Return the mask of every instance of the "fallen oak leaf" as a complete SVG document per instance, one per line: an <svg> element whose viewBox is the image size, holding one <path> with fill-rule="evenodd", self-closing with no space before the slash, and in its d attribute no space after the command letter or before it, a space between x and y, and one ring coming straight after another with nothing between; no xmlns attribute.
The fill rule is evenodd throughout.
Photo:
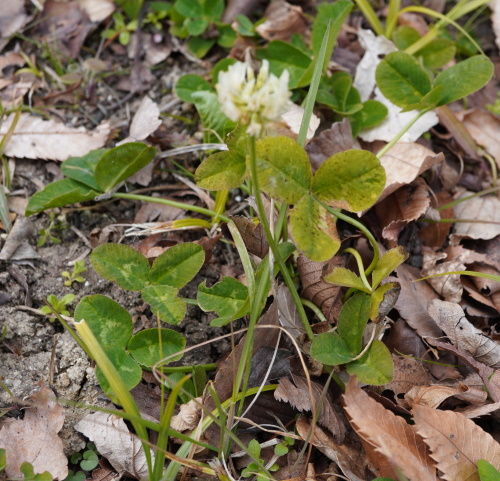
<svg viewBox="0 0 500 481"><path fill-rule="evenodd" d="M405 394L405 399L411 407L418 405L423 405L435 409L448 398L453 397L463 400L472 404L484 404L487 398L487 392L474 389L460 383L456 386L435 385L427 386L420 386L412 388L409 392Z"/></svg>
<svg viewBox="0 0 500 481"><path fill-rule="evenodd" d="M415 406L413 410L416 430L432 451L431 456L437 463L436 467L443 473L441 478L448 481L480 481L476 465L478 460L485 459L498 469L500 465L500 444L495 441L491 435L487 433L464 415L450 411L435 410L426 406Z"/></svg>

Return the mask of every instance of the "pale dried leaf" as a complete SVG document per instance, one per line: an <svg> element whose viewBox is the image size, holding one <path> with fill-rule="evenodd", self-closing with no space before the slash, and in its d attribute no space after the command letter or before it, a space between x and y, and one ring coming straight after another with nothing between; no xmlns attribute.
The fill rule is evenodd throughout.
<svg viewBox="0 0 500 481"><path fill-rule="evenodd" d="M5 149L5 155L12 157L63 161L70 157L86 155L90 151L103 147L107 140L110 130L109 122L103 122L94 131L87 131L84 127L74 128L52 120L44 120L26 113L21 113L14 132ZM0 136L4 136L8 131L15 115L11 114L0 126Z"/></svg>
<svg viewBox="0 0 500 481"><path fill-rule="evenodd" d="M25 12L25 4L24 0L9 0L1 3L0 14L0 39L6 39L15 33L22 31L23 27L32 19ZM2 49L6 42L0 42L0 52Z"/></svg>
<svg viewBox="0 0 500 481"><path fill-rule="evenodd" d="M440 411L424 406L415 406L413 412L417 432L423 437L426 443L432 450L431 456L437 463L436 467L443 473L441 478L450 481L479 481L476 464L478 460L484 459L492 464L496 469L500 468L500 446L492 437L473 422L461 414L450 411Z"/></svg>
<svg viewBox="0 0 500 481"><path fill-rule="evenodd" d="M120 475L126 475L138 479L144 477L148 477L148 473L146 457L140 440L135 436L131 434L127 426L122 418L114 415L102 412L97 412L92 414L87 415L75 425L75 429L94 442L99 453L108 460Z"/></svg>
<svg viewBox="0 0 500 481"><path fill-rule="evenodd" d="M457 271L465 271L465 266L463 261L467 254L465 253L456 257L450 256L443 252L439 253L434 252L431 248L423 247L423 265L421 273L423 277ZM463 289L460 279L460 275L456 274L450 275L442 275L425 280L435 288L433 289L448 301L458 303L462 299ZM451 259L444 262L437 262L447 258Z"/></svg>
<svg viewBox="0 0 500 481"><path fill-rule="evenodd" d="M92 22L99 22L106 19L110 15L114 12L115 8L116 8L113 0L78 0L78 2L81 6L86 12Z"/></svg>
<svg viewBox="0 0 500 481"><path fill-rule="evenodd" d="M292 35L297 34L303 37L307 32L308 22L300 6L292 5L283 0L277 0L270 3L265 12L265 21L257 26L255 30L265 39L269 41L278 40L289 41Z"/></svg>
<svg viewBox="0 0 500 481"><path fill-rule="evenodd" d="M180 406L180 412L172 417L170 425L171 428L177 431L182 432L189 430L193 430L197 426L199 421L201 417L201 406L202 398L198 397L189 401L189 402Z"/></svg>
<svg viewBox="0 0 500 481"><path fill-rule="evenodd" d="M426 282L413 282L421 276L416 268L403 264L396 269L401 287L401 292L395 306L398 310L401 316L420 336L424 341L430 344L434 344L438 338L442 337L441 330L433 319L429 314L427 309L429 301L438 297L435 291Z"/></svg>
<svg viewBox="0 0 500 481"><path fill-rule="evenodd" d="M128 137L117 144L118 145L130 142L140 141L146 139L151 134L156 131L162 122L160 118L160 110L157 104L148 97L146 95L142 100L133 118L131 123Z"/></svg>
<svg viewBox="0 0 500 481"><path fill-rule="evenodd" d="M444 160L444 156L442 153L436 154L429 149L419 144L409 142L399 142L381 157L380 161L386 172L386 183L383 191L379 199L379 201L398 189L403 185L411 183L417 177L425 171Z"/></svg>
<svg viewBox="0 0 500 481"><path fill-rule="evenodd" d="M492 11L491 19L494 33L495 37L495 42L498 48L500 48L500 0L492 0L488 3Z"/></svg>
<svg viewBox="0 0 500 481"><path fill-rule="evenodd" d="M482 196L463 201L454 206L455 214L456 218L463 221L454 223L453 233L450 237L450 242L457 245L463 238L474 239L492 239L500 234L500 199L496 196ZM469 197L473 192L464 192L459 198ZM474 220L475 222L466 222L466 220ZM480 220L486 222L477 222Z"/></svg>
<svg viewBox="0 0 500 481"><path fill-rule="evenodd" d="M287 378L280 378L278 388L274 391L274 396L277 400L289 403L299 411L311 411L312 407L308 384L306 379L292 374L293 383ZM312 381L311 388L316 410L318 410L319 403L324 397L318 419L319 423L330 430L336 440L341 443L344 438L346 431L344 424L336 412L331 398L329 394L323 395L324 386L322 384Z"/></svg>
<svg viewBox="0 0 500 481"><path fill-rule="evenodd" d="M412 427L401 417L397 416L369 397L359 386L355 378L351 378L347 384L344 396L345 408L350 418L350 422L357 433L366 441L375 446L376 450L385 456L396 466L401 470L410 481L436 480L435 471L432 461L429 457L425 444Z"/></svg>
<svg viewBox="0 0 500 481"><path fill-rule="evenodd" d="M48 470L52 476L60 480L64 479L68 473L68 462L64 453L62 441L57 434L62 428L65 417L62 406L57 403L55 394L49 388L45 386L30 397L34 404L25 410L24 420L3 419L0 425L0 446L6 449L7 463L5 472L9 478L24 478L19 467L25 462L31 463L35 473L41 473Z"/></svg>
<svg viewBox="0 0 500 481"><path fill-rule="evenodd" d="M470 419L490 414L499 410L500 410L500 402L489 403L491 404L478 405L472 405L458 411L466 417Z"/></svg>
<svg viewBox="0 0 500 481"><path fill-rule="evenodd" d="M452 386L438 385L414 387L405 395L405 399L408 403L410 407L417 405L427 406L435 409L448 398L453 397L475 404L484 404L487 398L487 394L485 391L481 391L474 389L470 389L466 386L460 383L455 387Z"/></svg>
<svg viewBox="0 0 500 481"><path fill-rule="evenodd" d="M299 340L303 335L304 331L300 317L296 306L289 290L285 284L280 284L276 297L278 304L278 314L280 323L284 328L294 339Z"/></svg>
<svg viewBox="0 0 500 481"><path fill-rule="evenodd" d="M351 481L366 481L365 469L366 465L364 453L360 450L357 450L347 444L339 444L329 435L318 426L314 427L313 436L309 439L309 433L312 426L305 416L300 416L295 425L297 432L304 440L308 439L311 444L336 463L346 477Z"/></svg>
<svg viewBox="0 0 500 481"><path fill-rule="evenodd" d="M452 343L459 349L469 354L478 361L488 366L496 369L500 367L500 345L498 344L472 325L467 319L462 308L457 304L435 299L429 303L429 313L436 322L439 327L444 331Z"/></svg>
<svg viewBox="0 0 500 481"><path fill-rule="evenodd" d="M290 137L295 138L298 136L304 113L304 109L290 101L286 105L286 111L281 117L281 121L285 124L291 133ZM312 114L307 131L306 138L306 142L310 141L313 137L320 123L320 119L314 114ZM287 135L286 132L279 132L283 135Z"/></svg>

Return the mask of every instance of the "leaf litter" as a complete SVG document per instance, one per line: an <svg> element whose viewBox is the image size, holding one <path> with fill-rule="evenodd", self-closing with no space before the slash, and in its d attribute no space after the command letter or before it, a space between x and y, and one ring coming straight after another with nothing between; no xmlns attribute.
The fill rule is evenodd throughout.
<svg viewBox="0 0 500 481"><path fill-rule="evenodd" d="M308 470L319 478L329 471L362 481L381 475L395 479L402 474L409 480L479 480L477 463L481 458L500 469L500 452L495 417L500 401L500 359L498 327L500 292L498 281L452 274L419 281L421 277L468 269L495 275L500 271L498 197L493 193L462 200L494 184L490 163L479 161L482 147L499 167L498 114L481 104L466 112L457 104L452 107L463 131L442 114L429 113L380 159L387 177L377 205L362 217L383 247L404 246L411 256L388 280L401 286L395 306L382 316L372 334L389 348L394 364L394 378L383 386L364 386L342 372L345 394L335 385L326 389L323 365L311 358L297 308L287 287L271 285L269 291L275 298L258 324L254 340L249 387L276 382L275 393L258 395L237 432L249 442L248 434L263 441L259 425L293 431L315 446ZM18 1L0 9L0 96L4 107L17 107L27 100L46 107L44 119L33 109L22 113L2 153L15 165L12 201L60 176L56 162L122 143L146 140L164 150L199 142L205 133L177 120L192 115L192 106L169 94L181 72L192 67L208 79L213 60L197 60L171 33L133 31L128 47L110 36L88 56L93 31L115 23L115 2L86 0L63 3L49 0L37 11ZM307 133L307 153L315 171L336 153L361 146L376 153L414 114L392 105L370 81L381 58L397 49L387 38L354 28L355 22L343 27L338 46L359 60L354 82L363 101L375 98L387 106L389 114L384 122L353 137L348 118L341 120L323 108L316 109ZM19 478L22 461L30 462L37 473L48 469L55 478L64 479L68 470L60 434L65 414L51 390L44 387L32 397L22 419L4 418L0 421L0 447L8 445L6 474ZM81 419L75 427L93 441L118 474L140 479L148 474L141 444L120 417L97 412ZM334 267L354 268L347 254L337 254L330 261L314 262L299 253L295 260L301 297L319 309L313 329L317 335L335 330L347 289L323 280ZM129 179L129 184L154 189L197 206L214 205L210 196L201 201L198 188L188 178L199 160L185 156L174 162L152 163ZM39 257L30 239L31 225L11 206L14 227L3 243L0 260L11 265L0 285L22 278L23 289L41 304L29 268ZM298 32L306 42L311 33L310 17L301 8L282 1L269 4L265 21L254 29L265 41L295 41ZM96 224L102 233L101 244L122 236L113 223L116 219L143 223L159 219L163 222L185 221L184 211L171 207L130 211L123 204L109 212L88 210L92 219L84 227L87 236ZM231 216L256 267L270 251L261 223L233 195ZM206 237L191 232L189 240L207 244L206 269L212 269L217 282L225 271L243 280L241 269L232 250L212 232ZM228 356L219 362L212 389L222 401L230 397L245 339L234 339ZM39 22L31 32L60 56L61 66L70 65L80 77L65 75L57 62L50 65L21 41L15 47L8 37L24 28L34 15ZM200 402L208 412L217 406L207 391L194 402L184 398L172 420L172 428L188 432L200 425ZM156 234L137 246L152 260L188 238L182 231ZM304 111L292 102L278 132L296 139ZM296 445L281 462L289 477L303 475L307 466ZM147 308L137 303L128 304L138 328L155 327ZM425 33L428 26L423 16L403 14L398 22ZM345 247L354 245L359 233L338 221L337 229ZM255 52L255 38L241 36L242 26L233 24L249 56ZM115 75L120 63L133 59L135 77ZM203 438L215 446L220 445L220 429L212 424ZM247 6L230 1L224 15L232 20ZM15 113L2 119L0 138L7 138ZM491 2L493 27L498 44L498 2ZM168 65L168 73L150 73L150 65ZM24 291L13 289L12 302L23 303ZM72 102L84 109L85 115L64 110ZM328 73L350 69L347 60L344 66L330 64ZM72 247L62 252L83 252L74 237ZM208 339L189 328L194 342ZM9 339L1 347L19 352ZM368 266L370 252L358 249ZM147 97L138 98L132 94L149 89ZM123 101L119 89L132 90ZM304 53L307 48L297 42L295 49ZM146 79L137 87L139 73ZM317 420L311 417L321 404ZM367 335L366 346L375 340ZM461 201L443 210L453 200ZM166 85L164 92L154 84Z"/></svg>

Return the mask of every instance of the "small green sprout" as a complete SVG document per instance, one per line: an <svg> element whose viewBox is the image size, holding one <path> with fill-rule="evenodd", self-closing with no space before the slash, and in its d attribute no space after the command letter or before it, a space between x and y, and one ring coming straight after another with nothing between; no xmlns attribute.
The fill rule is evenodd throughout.
<svg viewBox="0 0 500 481"><path fill-rule="evenodd" d="M39 234L40 236L37 243L38 247L43 247L49 241L54 244L61 244L61 239L57 235L57 231L61 231L66 228L65 219L64 215L56 216L56 212L50 212L49 216L50 220L48 227L43 229L40 229Z"/></svg>
<svg viewBox="0 0 500 481"><path fill-rule="evenodd" d="M121 45L126 46L130 42L131 34L137 30L138 24L137 20L133 20L127 23L126 23L123 15L119 12L115 12L112 17L114 24L114 28L110 29L106 31L105 36L108 39L113 39L118 36L119 41Z"/></svg>
<svg viewBox="0 0 500 481"><path fill-rule="evenodd" d="M264 461L260 457L261 451L261 447L257 440L252 439L248 446L248 451L254 459L258 459L261 463L260 465L255 462L251 462L247 467L242 470L241 475L246 478L256 475L257 481L264 481L269 479L269 478L262 469L261 464L264 465ZM273 472L277 471L280 466L275 463L267 471Z"/></svg>
<svg viewBox="0 0 500 481"><path fill-rule="evenodd" d="M82 283L85 281L84 277L78 275L88 270L85 266L85 262L82 260L77 260L74 265L72 272L64 271L62 273L62 278L68 278L64 282L65 287L72 287L73 282L77 282Z"/></svg>
<svg viewBox="0 0 500 481"><path fill-rule="evenodd" d="M75 295L70 293L71 294L67 294L60 299L59 299L54 295L50 295L47 297L47 301L54 309L58 313L62 315L69 316L70 312L66 308L67 305L72 303L75 299ZM49 306L43 306L41 309L42 312L49 315L49 320L54 320L55 318Z"/></svg>

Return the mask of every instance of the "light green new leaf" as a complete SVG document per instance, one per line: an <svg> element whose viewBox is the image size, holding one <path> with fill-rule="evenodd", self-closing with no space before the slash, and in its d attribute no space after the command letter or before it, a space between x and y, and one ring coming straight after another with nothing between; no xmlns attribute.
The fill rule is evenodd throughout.
<svg viewBox="0 0 500 481"><path fill-rule="evenodd" d="M133 332L133 324L130 314L118 303L104 295L92 295L83 297L77 306L74 315L75 322L79 322L84 319L101 346L104 349L114 346L125 348Z"/></svg>
<svg viewBox="0 0 500 481"><path fill-rule="evenodd" d="M431 89L431 81L429 75L413 56L404 52L398 52L389 53L379 64L376 71L376 82L383 95L395 105L402 107L419 102Z"/></svg>
<svg viewBox="0 0 500 481"><path fill-rule="evenodd" d="M105 193L121 182L127 179L136 172L147 165L154 158L156 151L155 147L150 147L143 143L139 142L130 142L111 149L100 158L95 168L95 179L100 189Z"/></svg>
<svg viewBox="0 0 500 481"><path fill-rule="evenodd" d="M203 249L199 244L189 243L182 243L172 247L158 257L154 262L150 271L149 278L152 284L157 285L165 285L180 288L186 285L196 275L203 265L205 258L205 253Z"/></svg>
<svg viewBox="0 0 500 481"><path fill-rule="evenodd" d="M177 326L184 318L186 314L186 303L178 297L178 289L167 285L150 285L142 289L141 293L144 301L151 305L151 311L163 321Z"/></svg>
<svg viewBox="0 0 500 481"><path fill-rule="evenodd" d="M99 193L86 185L71 179L62 179L48 184L43 190L38 192L31 196L27 205L25 215L29 216L34 214L51 208L62 207L69 204L93 200Z"/></svg>
<svg viewBox="0 0 500 481"><path fill-rule="evenodd" d="M204 128L206 129L215 130L221 138L225 138L228 133L235 129L236 123L228 118L221 110L217 95L213 92L204 91L200 91L191 94L191 98L192 98L199 114ZM217 142L218 138L212 133L209 140Z"/></svg>
<svg viewBox="0 0 500 481"><path fill-rule="evenodd" d="M434 40L416 53L417 56L421 56L425 67L429 69L434 70L442 67L455 58L456 48L455 44L451 39L439 38Z"/></svg>
<svg viewBox="0 0 500 481"><path fill-rule="evenodd" d="M239 187L245 178L246 170L246 161L245 157L236 151L223 151L210 156L200 164L195 173L195 179L199 187L212 191L225 190Z"/></svg>
<svg viewBox="0 0 500 481"><path fill-rule="evenodd" d="M239 314L246 303L248 298L248 288L235 278L229 277L224 277L221 281L217 283L210 288L206 287L206 280L198 286L197 300L200 308L205 312L215 311L221 319L229 321L235 319L238 313L240 318L244 314Z"/></svg>
<svg viewBox="0 0 500 481"><path fill-rule="evenodd" d="M290 226L293 238L298 248L310 259L316 262L322 262L330 259L336 254L341 245L335 224L331 215L309 195L305 195L296 204L290 214Z"/></svg>
<svg viewBox="0 0 500 481"><path fill-rule="evenodd" d="M203 91L213 92L213 89L210 84L202 77L198 75L190 74L186 74L179 78L175 86L175 92L180 99L186 102L194 103L194 99L192 98L192 94L196 92Z"/></svg>
<svg viewBox="0 0 500 481"><path fill-rule="evenodd" d="M362 351L362 346L363 334L368 321L370 310L370 296L366 294L360 293L349 298L343 306L338 319L338 333L347 345L350 351L356 355Z"/></svg>
<svg viewBox="0 0 500 481"><path fill-rule="evenodd" d="M90 260L93 267L99 275L111 281L115 282L122 288L134 291L138 291L144 288L148 282L149 264L145 256L138 251L126 245L109 243L101 245L94 249L90 256Z"/></svg>
<svg viewBox="0 0 500 481"><path fill-rule="evenodd" d="M333 366L348 363L357 355L351 351L343 339L337 334L333 332L328 332L315 336L311 345L311 356L316 360L324 364Z"/></svg>
<svg viewBox="0 0 500 481"><path fill-rule="evenodd" d="M312 174L310 162L306 152L297 142L287 137L267 137L258 141L256 147L258 178L260 189L267 194L281 202L289 204L294 204L302 197L308 193L311 184Z"/></svg>
<svg viewBox="0 0 500 481"><path fill-rule="evenodd" d="M101 157L110 149L99 149L90 152L86 155L82 157L72 157L63 162L61 166L62 173L67 177L82 183L99 192L100 189L96 181L94 175L96 166Z"/></svg>
<svg viewBox="0 0 500 481"><path fill-rule="evenodd" d="M392 272L408 258L408 254L401 245L397 247L392 249L391 249L384 254L379 260L372 274L372 288L375 289L379 286L380 282L390 275Z"/></svg>
<svg viewBox="0 0 500 481"><path fill-rule="evenodd" d="M323 277L324 280L332 284L352 288L350 287L360 290L364 292L370 293L370 290L365 286L360 277L350 270L342 267L335 268L328 274Z"/></svg>
<svg viewBox="0 0 500 481"><path fill-rule="evenodd" d="M316 102L327 105L336 112L342 115L351 115L361 110L363 107L359 93L356 88L352 87L353 78L346 72L337 72L331 76L333 77L323 80L318 91Z"/></svg>
<svg viewBox="0 0 500 481"><path fill-rule="evenodd" d="M359 381L366 384L375 385L384 385L392 380L394 367L391 354L385 344L378 340L374 340L364 355L359 359L348 364L346 368L349 375L356 375Z"/></svg>
<svg viewBox="0 0 500 481"><path fill-rule="evenodd" d="M128 350L132 357L139 363L148 367L152 367L158 362L177 353L178 354L168 359L166 364L181 359L183 355L180 351L184 350L186 343L185 338L179 333L173 330L163 328L159 329L155 328L153 329L146 329L139 332L133 336L128 345Z"/></svg>
<svg viewBox="0 0 500 481"><path fill-rule="evenodd" d="M396 282L387 282L372 292L371 296L370 319L375 322L378 322L386 316L394 306L397 301L401 289L399 284Z"/></svg>
<svg viewBox="0 0 500 481"><path fill-rule="evenodd" d="M105 353L118 372L126 388L129 390L133 389L141 380L142 376L142 369L126 352L123 347L113 346L105 350ZM114 398L114 394L107 379L105 377L101 369L97 366L96 371L96 376L99 383L104 392Z"/></svg>
<svg viewBox="0 0 500 481"><path fill-rule="evenodd" d="M380 195L385 185L386 176L385 171L377 157L370 152L363 150L349 150L335 154L326 160L315 173L312 183L312 192L318 199L332 207L339 207L352 212L359 212L372 206Z"/></svg>
<svg viewBox="0 0 500 481"><path fill-rule="evenodd" d="M481 481L500 481L500 472L491 464L487 461L483 459L477 461L478 474Z"/></svg>
<svg viewBox="0 0 500 481"><path fill-rule="evenodd" d="M299 49L291 44L280 40L270 41L267 47L255 50L257 59L267 59L270 64L270 72L279 77L285 69L289 71L289 88L292 89L297 87L302 77L311 63L311 58Z"/></svg>
<svg viewBox="0 0 500 481"><path fill-rule="evenodd" d="M441 98L438 105L445 105L468 96L486 85L493 75L494 69L493 63L487 58L481 55L477 55L460 62L440 73L436 78L434 83L434 87L443 86Z"/></svg>

